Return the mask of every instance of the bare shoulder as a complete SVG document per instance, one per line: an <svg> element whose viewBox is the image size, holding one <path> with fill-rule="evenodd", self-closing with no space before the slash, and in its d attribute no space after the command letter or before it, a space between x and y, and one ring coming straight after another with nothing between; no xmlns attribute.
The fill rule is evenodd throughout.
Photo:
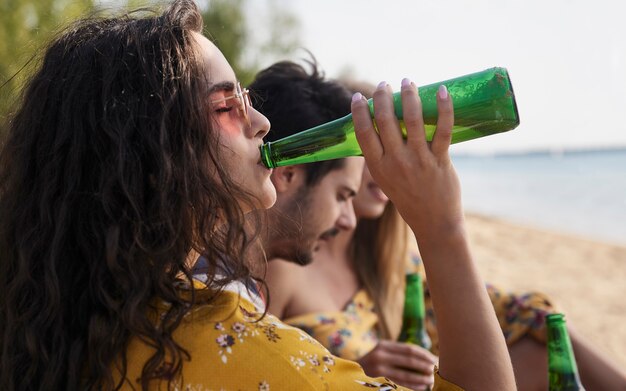
<svg viewBox="0 0 626 391"><path fill-rule="evenodd" d="M278 258L268 261L267 271L265 279L268 285L270 295L269 306L269 312L278 317L283 318L287 309L302 285L305 281L304 267L295 263Z"/></svg>

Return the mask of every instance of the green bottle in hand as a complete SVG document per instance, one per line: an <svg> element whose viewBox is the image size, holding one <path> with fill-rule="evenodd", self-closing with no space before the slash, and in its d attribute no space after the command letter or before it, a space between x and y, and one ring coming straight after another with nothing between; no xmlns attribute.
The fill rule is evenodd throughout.
<svg viewBox="0 0 626 391"><path fill-rule="evenodd" d="M548 368L549 370L549 391L585 391L580 380L574 355L571 343L563 314L549 314L546 319L547 325Z"/></svg>
<svg viewBox="0 0 626 391"><path fill-rule="evenodd" d="M455 123L452 132L452 144L514 129L520 123L516 103L508 73L505 68L492 68L484 71L425 86L419 88L427 141L431 141L435 130L438 114L436 100L436 94L440 85L446 85L454 105ZM269 168L361 155L361 151L355 136L352 114L272 142L268 142L261 146L261 161ZM403 116L400 91L393 94L395 115L401 120ZM373 101L369 99L370 110L373 116ZM400 121L403 133L407 134L403 122Z"/></svg>
<svg viewBox="0 0 626 391"><path fill-rule="evenodd" d="M403 320L399 337L399 341L418 345L430 351L432 343L426 331L425 322L425 313L424 294L423 290L422 279L420 275L416 273L411 273L406 275L405 301L403 312Z"/></svg>

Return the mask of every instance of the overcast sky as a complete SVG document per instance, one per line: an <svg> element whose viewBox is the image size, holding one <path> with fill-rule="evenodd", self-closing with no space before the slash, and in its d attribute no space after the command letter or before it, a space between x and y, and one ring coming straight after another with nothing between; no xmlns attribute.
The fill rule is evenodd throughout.
<svg viewBox="0 0 626 391"><path fill-rule="evenodd" d="M409 0L292 0L283 2L299 17L301 24L301 41L316 57L329 77L349 72L355 77L376 83L385 80L398 90L402 77L409 77L420 86L496 66L508 67L518 101L521 125L511 132L453 146L454 151L483 153L535 149L552 149L615 146L626 146L626 7L622 1L594 0Z"/></svg>

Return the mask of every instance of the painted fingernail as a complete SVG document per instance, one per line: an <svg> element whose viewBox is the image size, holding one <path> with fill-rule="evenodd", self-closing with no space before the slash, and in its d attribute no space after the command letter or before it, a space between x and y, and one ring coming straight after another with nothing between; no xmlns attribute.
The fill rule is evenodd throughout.
<svg viewBox="0 0 626 391"><path fill-rule="evenodd" d="M356 92L352 97L352 102L357 102L363 99L363 97L361 93L360 92Z"/></svg>
<svg viewBox="0 0 626 391"><path fill-rule="evenodd" d="M448 96L448 91L445 85L440 85L439 90L438 90L440 98L446 100Z"/></svg>
<svg viewBox="0 0 626 391"><path fill-rule="evenodd" d="M379 83L378 88L378 89L385 88L387 87L388 83L385 81L383 81Z"/></svg>
<svg viewBox="0 0 626 391"><path fill-rule="evenodd" d="M411 82L408 78L404 78L401 83L401 87L404 88L411 86L412 83Z"/></svg>

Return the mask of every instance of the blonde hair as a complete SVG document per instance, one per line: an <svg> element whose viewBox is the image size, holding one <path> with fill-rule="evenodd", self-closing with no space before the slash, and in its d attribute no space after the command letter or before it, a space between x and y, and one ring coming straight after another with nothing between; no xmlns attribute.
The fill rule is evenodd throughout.
<svg viewBox="0 0 626 391"><path fill-rule="evenodd" d="M365 289L374 302L376 312L379 318L377 325L378 334L381 339L397 339L401 327L404 298L405 275L409 257L409 228L397 211L393 204L388 203L381 217L374 219L360 219L349 247L349 253L355 265L356 272Z"/></svg>

